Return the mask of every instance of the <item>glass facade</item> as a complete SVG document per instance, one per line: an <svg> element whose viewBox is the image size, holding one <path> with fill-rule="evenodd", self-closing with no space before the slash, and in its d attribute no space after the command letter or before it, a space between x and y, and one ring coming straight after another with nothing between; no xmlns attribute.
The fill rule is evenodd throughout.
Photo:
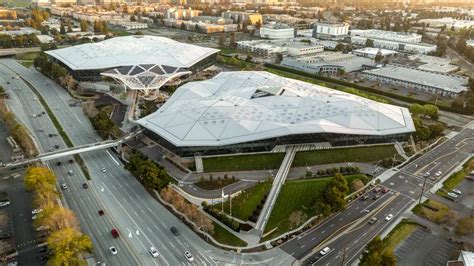
<svg viewBox="0 0 474 266"><path fill-rule="evenodd" d="M149 130L145 130L145 134L172 152L182 157L191 157L197 155L207 155L228 154L270 151L277 145L299 144L323 142L329 142L333 146L342 146L366 144L391 143L396 142L404 142L409 138L410 133L387 135L383 136L361 135L326 133L302 134L290 135L274 138L260 140L229 145L217 146L187 146L181 147L175 146L157 134Z"/></svg>

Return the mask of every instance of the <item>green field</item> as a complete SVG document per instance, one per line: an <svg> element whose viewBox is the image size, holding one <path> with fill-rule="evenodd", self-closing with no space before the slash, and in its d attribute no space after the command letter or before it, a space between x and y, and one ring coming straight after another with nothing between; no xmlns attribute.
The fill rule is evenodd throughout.
<svg viewBox="0 0 474 266"><path fill-rule="evenodd" d="M366 146L360 147L340 148L316 150L297 152L297 153L293 162L292 167L296 167L317 165L346 162L373 162L381 160L385 158L392 158L397 152L393 145L380 145L378 146Z"/></svg>
<svg viewBox="0 0 474 266"><path fill-rule="evenodd" d="M272 183L270 182L262 182L251 188L247 189L237 196L232 199L232 216L240 219L244 221L247 221L249 217L250 217L257 206L263 198L269 191L271 187ZM224 205L224 209L226 213L229 213L229 208L230 206L229 201Z"/></svg>
<svg viewBox="0 0 474 266"><path fill-rule="evenodd" d="M214 229L214 234L212 235L214 239L218 241L220 243L233 246L243 247L247 246L247 243L234 235L218 224L214 222L213 221Z"/></svg>
<svg viewBox="0 0 474 266"><path fill-rule="evenodd" d="M229 156L217 157L203 158L203 164L205 172L217 172L234 171L257 170L274 169L278 169L286 153L266 153L264 154L241 155Z"/></svg>
<svg viewBox="0 0 474 266"><path fill-rule="evenodd" d="M283 186L278 197L265 229L266 233L277 227L277 230L265 238L268 239L275 237L294 228L292 228L288 218L293 211L301 211L306 215L304 221L316 215L318 211L315 206L317 202L321 200L324 192L331 178L331 177L324 178L304 179L287 181ZM355 175L349 175L345 177L349 185L353 180L358 179L367 182L368 178L362 174L357 174Z"/></svg>

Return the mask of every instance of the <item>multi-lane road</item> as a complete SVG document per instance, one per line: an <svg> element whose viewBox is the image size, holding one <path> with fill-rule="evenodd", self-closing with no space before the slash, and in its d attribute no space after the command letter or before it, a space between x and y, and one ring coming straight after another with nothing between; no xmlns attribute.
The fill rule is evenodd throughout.
<svg viewBox="0 0 474 266"><path fill-rule="evenodd" d="M78 215L85 232L92 237L95 247L94 254L99 261L106 261L113 265L175 265L188 264L183 255L186 250L193 254L197 264L212 265L219 263L254 264L291 264L294 258L277 248L265 252L238 254L217 248L205 242L184 225L171 213L154 199L123 166L121 162L114 153L106 150L88 152L81 155L90 172L91 177L89 189L82 189L82 183L86 182L77 165L63 164L57 167L54 161L50 164L60 178L60 182L68 182L69 190L64 192L66 201ZM37 89L50 107L75 146L100 141L100 139L83 113L81 107L74 107L67 104L72 100L69 94L62 88L34 70L27 69L11 59L2 59L0 63L1 77L5 80L11 80L13 72L25 79ZM22 88L15 91L9 103L20 118L36 136L36 140L42 144L43 151L57 142L35 131L39 126L49 130L54 129L48 117L32 118L31 114L39 112L43 110L29 88L20 80L15 80L15 86ZM159 258L153 259L148 251L152 245L160 251ZM117 228L121 233L121 237L114 240L110 234L111 228ZM174 237L169 230L172 225L181 230L181 236ZM114 244L118 249L118 256L113 256L107 249ZM107 217L97 217L98 209L104 209ZM71 169L75 171L75 176L68 176L66 172Z"/></svg>

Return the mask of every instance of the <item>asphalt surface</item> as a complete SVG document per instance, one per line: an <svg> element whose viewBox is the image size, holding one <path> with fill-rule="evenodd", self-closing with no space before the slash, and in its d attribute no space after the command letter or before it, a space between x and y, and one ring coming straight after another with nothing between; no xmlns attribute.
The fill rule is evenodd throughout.
<svg viewBox="0 0 474 266"><path fill-rule="evenodd" d="M10 161L13 154L13 151L10 146L6 138L10 136L9 132L4 123L0 119L0 150L2 151L0 154L0 163L6 163Z"/></svg>
<svg viewBox="0 0 474 266"><path fill-rule="evenodd" d="M196 264L203 265L215 265L219 263L254 264L264 265L289 264L295 259L277 248L268 251L257 253L236 254L232 252L227 252L210 245L196 235L173 215L153 198L146 191L130 173L123 169L123 165L114 153L108 150L88 152L82 155L91 175L90 188L84 191L81 186L85 179L77 175L70 177L65 174L70 167L59 167L59 171L64 170L61 174L67 181L70 188L65 194L68 202L76 213L80 216L81 224L85 224L85 231L91 235L95 242L94 255L101 261L106 261L112 265L175 265L188 264L183 255L184 251L188 250L194 255ZM8 72L7 65L38 89L52 110L75 145L81 145L101 140L93 129L80 107L72 107L67 104L71 98L66 91L34 70L29 70L12 60L0 60L2 74ZM111 226L103 225L89 231L87 226L94 227L97 220L97 210L103 208L122 236L118 239L112 239L109 233ZM154 259L148 253L149 246L155 246L160 253L160 258ZM113 244L118 248L118 256L112 256L107 249ZM173 236L169 230L172 225L182 232L180 237ZM25 102L35 103L30 94L30 101L27 96ZM75 197L68 199L67 193L75 193ZM74 173L79 173L79 169L75 169ZM94 207L94 202L101 205ZM101 172L104 167L106 172ZM121 241L126 239L125 244Z"/></svg>
<svg viewBox="0 0 474 266"><path fill-rule="evenodd" d="M386 180L382 184L398 194L397 199L385 206L378 215L379 221L375 224L370 226L366 225L358 230L354 230L347 234L338 234L333 236L329 245L331 249L331 255L327 255L317 261L315 265L323 265L350 264L356 261L365 246L371 239L385 230L401 216L409 207L418 202L421 194L424 181L423 174L430 171L430 177L426 179L425 189L423 194L428 197L432 193L428 191L441 179L460 164L465 159L471 157L474 150L474 122L471 122L460 132L452 138L446 141L404 167L396 171ZM294 245L291 249L282 248L300 260L305 257L296 255L299 247ZM380 220L390 212L394 217L389 221L382 221ZM321 231L328 230L331 226L327 222L317 230ZM350 207L338 215L347 215L353 209ZM443 172L441 176L436 178L435 173L439 171ZM344 219L346 225L355 219ZM321 248L314 244L311 248L318 248L314 252ZM367 214L364 219L369 219L371 214Z"/></svg>

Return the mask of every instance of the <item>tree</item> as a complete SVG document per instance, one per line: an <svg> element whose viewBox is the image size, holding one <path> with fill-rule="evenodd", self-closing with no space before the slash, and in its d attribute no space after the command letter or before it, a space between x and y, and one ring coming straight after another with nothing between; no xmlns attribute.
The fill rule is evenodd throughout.
<svg viewBox="0 0 474 266"><path fill-rule="evenodd" d="M135 22L136 20L136 19L135 15L131 15L130 17L130 21Z"/></svg>
<svg viewBox="0 0 474 266"><path fill-rule="evenodd" d="M220 47L224 46L225 42L225 35L224 33L220 33L219 35L219 39L218 42L219 46L222 46Z"/></svg>
<svg viewBox="0 0 474 266"><path fill-rule="evenodd" d="M36 190L46 184L54 185L56 181L56 177L52 171L47 168L43 167L30 167L26 172L24 179L24 182L25 186L29 191Z"/></svg>
<svg viewBox="0 0 474 266"><path fill-rule="evenodd" d="M350 185L352 190L353 191L357 191L363 188L364 187L364 183L359 179L356 179L352 181Z"/></svg>
<svg viewBox="0 0 474 266"><path fill-rule="evenodd" d="M343 210L347 203L345 197L349 189L346 179L339 173L336 173L328 185L325 195L325 202L330 205L333 212Z"/></svg>
<svg viewBox="0 0 474 266"><path fill-rule="evenodd" d="M80 23L80 28L82 32L87 32L88 30L88 22L85 20L81 20Z"/></svg>
<svg viewBox="0 0 474 266"><path fill-rule="evenodd" d="M460 236L463 235L469 235L474 234L474 217L470 217L469 216L459 219L455 230L455 233Z"/></svg>
<svg viewBox="0 0 474 266"><path fill-rule="evenodd" d="M64 23L61 23L60 28L60 34L64 34L62 35L66 34L66 31Z"/></svg>
<svg viewBox="0 0 474 266"><path fill-rule="evenodd" d="M394 255L393 256L393 251L384 251L384 245L382 240L379 235L377 236L367 244L364 252L362 253L362 257L359 263L360 266L371 266L375 265L380 266L396 266L396 259Z"/></svg>
<svg viewBox="0 0 474 266"><path fill-rule="evenodd" d="M380 52L382 51L378 51L374 59L375 62L380 63L382 61L383 57L382 53Z"/></svg>
<svg viewBox="0 0 474 266"><path fill-rule="evenodd" d="M66 228L71 228L75 230L79 230L79 222L77 218L74 213L70 210L66 208L58 206L50 206L47 208L43 209L39 216L38 222L42 225L45 226L51 230L54 231L60 230Z"/></svg>
<svg viewBox="0 0 474 266"><path fill-rule="evenodd" d="M84 252L92 252L92 242L89 237L83 234L72 228L65 228L54 232L48 237L47 242L49 248L53 251L53 255L47 264L54 265L84 265L86 264L84 260L80 255Z"/></svg>
<svg viewBox="0 0 474 266"><path fill-rule="evenodd" d="M290 222L291 228L295 228L302 224L305 219L305 216L303 212L301 211L293 211L288 218Z"/></svg>

